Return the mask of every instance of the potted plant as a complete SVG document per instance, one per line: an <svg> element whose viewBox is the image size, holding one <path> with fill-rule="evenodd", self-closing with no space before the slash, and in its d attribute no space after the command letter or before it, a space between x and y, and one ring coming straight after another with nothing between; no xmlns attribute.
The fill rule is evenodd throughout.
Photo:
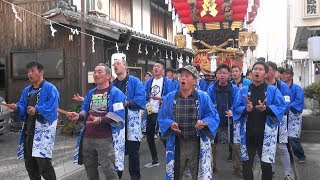
<svg viewBox="0 0 320 180"><path fill-rule="evenodd" d="M67 120L65 122L64 120L63 126L61 132L63 135L70 136L73 134L74 126L75 125Z"/></svg>
<svg viewBox="0 0 320 180"><path fill-rule="evenodd" d="M316 100L318 104L317 105L313 107L313 113L316 115L320 114L319 111L320 94L320 82L316 82L311 84L310 85L305 87L304 90L305 97L308 98L313 99L311 100Z"/></svg>
<svg viewBox="0 0 320 180"><path fill-rule="evenodd" d="M62 125L61 134L68 135L78 135L79 130L80 132L81 127L79 123L77 121L76 123L70 122L66 117L61 121ZM81 104L77 104L77 105L72 106L66 111L71 112L75 112L79 113L81 109Z"/></svg>
<svg viewBox="0 0 320 180"><path fill-rule="evenodd" d="M317 101L315 102L311 102L311 106L312 113L310 114L304 114L303 116L302 123L303 121L302 126L303 130L318 131L320 130L320 120L319 122L320 114L319 106L320 98L320 82L315 82L304 88L304 93L306 98L311 98L309 99Z"/></svg>

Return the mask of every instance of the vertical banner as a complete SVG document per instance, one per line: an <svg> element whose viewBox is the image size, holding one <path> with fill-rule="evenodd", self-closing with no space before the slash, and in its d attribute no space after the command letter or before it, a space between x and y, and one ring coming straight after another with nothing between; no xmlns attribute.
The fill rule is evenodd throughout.
<svg viewBox="0 0 320 180"><path fill-rule="evenodd" d="M210 61L211 65L210 66L210 70L211 72L215 72L217 68L217 59L216 61L217 56L213 56L215 55L211 56L210 57Z"/></svg>

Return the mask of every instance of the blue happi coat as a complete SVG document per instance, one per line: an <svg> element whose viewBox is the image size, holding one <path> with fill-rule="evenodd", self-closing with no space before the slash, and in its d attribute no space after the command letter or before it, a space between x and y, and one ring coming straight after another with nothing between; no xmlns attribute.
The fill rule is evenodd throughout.
<svg viewBox="0 0 320 180"><path fill-rule="evenodd" d="M179 87L179 83L178 80L174 79L172 81L172 88L173 90L177 90L181 87Z"/></svg>
<svg viewBox="0 0 320 180"><path fill-rule="evenodd" d="M220 82L217 81L208 88L207 93L212 101L212 102L215 106L220 103L223 103L221 102L217 102L217 94L214 89L215 84ZM240 123L233 123L233 143L240 143ZM231 84L227 84L232 86L232 92L231 96L233 101L233 103L229 105L229 110L231 110L233 111L236 98L238 94L239 89L236 85L229 83Z"/></svg>
<svg viewBox="0 0 320 180"><path fill-rule="evenodd" d="M171 92L175 90L178 90L175 88L179 88L180 87L175 87L172 82L168 77L162 77L164 78L163 80L163 84L161 96L164 96ZM154 77L149 78L145 83L144 86L146 94L146 101L149 101L150 100L151 90L152 83L154 79Z"/></svg>
<svg viewBox="0 0 320 180"><path fill-rule="evenodd" d="M251 83L251 81L250 80L246 78L242 78L240 82L237 86L240 88L245 86L249 86ZM232 80L231 82L234 84L236 83Z"/></svg>
<svg viewBox="0 0 320 180"><path fill-rule="evenodd" d="M141 133L142 135L141 128L142 115L140 111L140 110L144 110L146 109L146 105L145 92L144 87L141 81L137 78L131 75L129 75L128 79L128 83L126 89L126 100L131 101L132 101L139 106L139 109L132 108L128 108L127 112L128 112L126 121L127 125L127 140L134 141L141 141Z"/></svg>
<svg viewBox="0 0 320 180"><path fill-rule="evenodd" d="M290 97L291 101L290 106L288 121L288 136L291 137L300 138L302 121L302 116L301 114L303 110L304 106L304 92L302 88L298 85L293 83L290 86Z"/></svg>
<svg viewBox="0 0 320 180"><path fill-rule="evenodd" d="M198 177L197 179L202 180L208 180L213 179L212 175L211 160L211 145L210 141L213 140L219 125L219 116L212 103L208 95L204 92L200 90L195 90L198 95L197 106L199 119L204 122L208 122L209 126L198 132L198 136L200 137L200 143ZM167 138L166 145L166 180L174 180L175 150L175 141L176 135L171 129L171 125L175 120L175 116L173 113L173 109L175 100L175 96L178 91L174 91L163 98L163 103L161 107L159 112L158 121L160 128L162 137Z"/></svg>
<svg viewBox="0 0 320 180"><path fill-rule="evenodd" d="M32 153L32 157L48 158L52 158L52 154L54 146L55 137L58 115L57 110L59 102L59 93L55 86L49 82L45 81L42 86L39 90L40 91L38 95L39 99L35 107L37 111L41 116L39 116L35 123L35 129L33 141ZM23 120L25 123L27 119L27 106L28 94L32 86L30 85L23 89L20 99L16 104L19 109L19 113L17 119L19 121ZM20 138L17 155L19 160L24 157L24 140L25 130L24 125L20 134Z"/></svg>
<svg viewBox="0 0 320 180"><path fill-rule="evenodd" d="M204 80L206 79L200 78L199 82L199 86L200 90L207 92L208 88L214 84L215 82L213 79L208 85L207 82Z"/></svg>
<svg viewBox="0 0 320 180"><path fill-rule="evenodd" d="M284 119L280 122L279 129L279 143L288 143L288 123L287 118L288 120L288 114L290 103L290 90L287 84L280 80L277 80L276 83L277 88L278 88L283 96L286 103L286 110L284 115L282 119Z"/></svg>
<svg viewBox="0 0 320 180"><path fill-rule="evenodd" d="M286 109L286 104L282 95L280 91L276 87L272 85L268 85L266 95L266 106L270 108L273 113L274 113L275 117L270 116L266 115L266 121L265 126L263 144L261 161L268 163L275 163L275 156L277 140L277 135L279 123L281 122ZM234 108L233 117L235 122L240 122L240 131L241 137L240 141L241 155L241 161L245 161L249 160L246 143L246 130L247 116L246 109L247 103L243 95L248 97L248 91L249 87L245 86L239 90L239 92Z"/></svg>
<svg viewBox="0 0 320 180"><path fill-rule="evenodd" d="M115 169L118 171L123 171L124 167L125 142L125 129L124 125L122 126L117 126L115 127L111 126L113 141L114 150L115 156ZM108 110L109 112L113 112L119 116L124 120L125 120L125 110L124 108L125 96L122 92L122 91L117 88L113 86L110 91L108 96ZM87 119L88 114L89 116L90 104L93 95L97 88L94 88L87 93L81 108L81 114L84 114L84 118L86 122ZM78 137L77 143L76 146L76 151L74 157L74 163L80 164L81 166L82 162L81 160L82 158L82 154L78 153L81 148L81 142L84 136L85 127L86 123L85 121L83 126ZM118 107L123 107L121 108Z"/></svg>

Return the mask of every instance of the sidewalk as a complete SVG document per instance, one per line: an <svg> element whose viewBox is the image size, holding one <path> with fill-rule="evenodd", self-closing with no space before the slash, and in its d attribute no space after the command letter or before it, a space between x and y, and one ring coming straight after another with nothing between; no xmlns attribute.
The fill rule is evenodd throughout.
<svg viewBox="0 0 320 180"><path fill-rule="evenodd" d="M303 164L299 164L295 158L295 163L291 166L292 171L292 175L293 179L298 180L316 180L320 179L320 132L312 131L303 131L301 138L303 148L307 157L307 162ZM54 167L56 171L57 177L58 180L86 180L86 174L83 166L81 166L74 164L70 160L60 164ZM219 170L215 177L217 180L236 179L232 174L232 163L229 162L225 163L227 148L225 147L219 147L220 151L218 160L220 165L225 164L222 166L218 166ZM157 180L163 179L164 173L164 157L160 156L161 166L155 168L147 169L141 167L142 179L148 180L153 176L152 180ZM275 166L274 164L273 168L275 175L272 180L284 180L285 176L277 154ZM150 160L150 155L146 145L145 139L144 138L141 148L140 152L141 156L141 166L142 166ZM254 165L254 174L255 180L261 180L261 170L259 162ZM162 143L163 142L157 141L156 142L159 149L159 154L163 154ZM130 179L127 168L124 174L124 180Z"/></svg>
<svg viewBox="0 0 320 180"><path fill-rule="evenodd" d="M303 164L298 163L296 157L294 163L291 167L291 174L293 179L298 180L319 180L320 178L320 131L303 131L301 136L301 140L303 148L307 157L307 162ZM274 166L273 164L273 171L275 171L275 175L272 180L282 180L285 178L283 169L279 160L278 156L276 154L276 162ZM260 163L256 163L254 170L255 179L257 180L261 179L261 172Z"/></svg>
<svg viewBox="0 0 320 180"><path fill-rule="evenodd" d="M320 132L314 131L303 131L301 138L302 145L305 152L305 154L307 158L307 162L303 164L295 163L296 174L297 176L297 180L319 180L320 178Z"/></svg>

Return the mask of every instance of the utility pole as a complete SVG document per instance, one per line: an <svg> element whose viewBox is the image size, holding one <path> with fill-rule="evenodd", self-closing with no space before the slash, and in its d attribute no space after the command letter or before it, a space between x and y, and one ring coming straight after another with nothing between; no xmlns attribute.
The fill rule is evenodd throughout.
<svg viewBox="0 0 320 180"><path fill-rule="evenodd" d="M290 36L291 28L290 16L291 14L291 3L290 1L292 0L287 0L287 47L286 56L287 64L289 60L292 60L292 56L291 45L290 46L291 42Z"/></svg>
<svg viewBox="0 0 320 180"><path fill-rule="evenodd" d="M81 53L81 89L81 95L84 96L85 96L86 92L86 82L87 84L86 78L87 80L86 73L86 42L85 38L86 38L84 33L86 32L85 15L86 11L85 10L85 0L81 0L81 21L80 19L81 27L81 49L80 47Z"/></svg>

